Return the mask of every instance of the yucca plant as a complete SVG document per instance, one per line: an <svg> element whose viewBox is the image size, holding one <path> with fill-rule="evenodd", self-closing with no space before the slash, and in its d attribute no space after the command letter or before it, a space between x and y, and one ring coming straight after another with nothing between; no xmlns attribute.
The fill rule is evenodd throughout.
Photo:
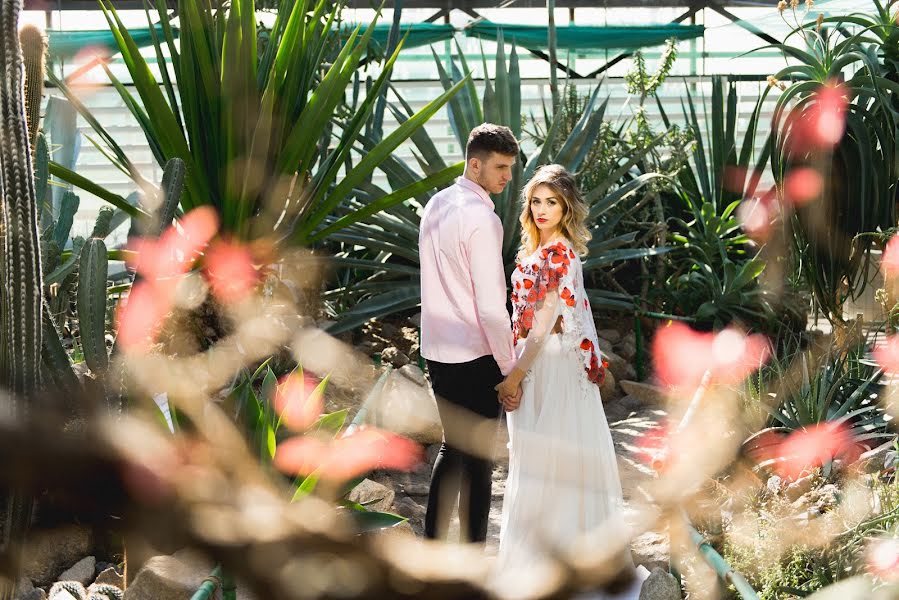
<svg viewBox="0 0 899 600"><path fill-rule="evenodd" d="M429 192L338 231L326 227L319 234L344 244L344 251L334 258L335 265L343 268L336 286L325 295L326 300L353 306L341 314L331 331L338 332L352 329L371 319L414 308L420 304L418 237L420 211L429 197ZM485 80L483 96L467 75L469 67L461 50L447 65L435 54L438 75L445 90L463 87L448 103L449 120L459 146L464 148L471 129L485 121L507 125L520 140L522 133L519 60L514 45L508 55L501 39L495 57L495 80ZM503 257L508 274L512 271L519 246L520 189L539 165L556 162L575 172L580 168L604 120L607 101L601 101L598 86L593 92L571 133L560 145L555 138L564 114L554 115L547 124L545 136L531 156L520 158L513 172L513 177L503 193L494 197L495 206L504 228ZM611 236L617 220L604 218L616 204L629 200L641 188L661 176L651 173L642 175L618 187L623 176L642 156L625 157L620 167L592 190L584 190L594 234L584 266L586 271L595 270L621 260L634 259L666 252L665 248L631 248L637 232ZM419 166L427 173L443 170L446 166L433 141L423 129L411 136ZM588 295L594 307L632 308L634 304L629 295L589 288ZM396 158L388 158L383 167L394 187L407 186L418 175ZM399 122L411 119L411 108L401 97L398 103L388 105ZM363 199L350 202L350 211L363 204Z"/></svg>
<svg viewBox="0 0 899 600"><path fill-rule="evenodd" d="M826 319L842 322L842 305L846 298L861 293L867 283L873 237L858 235L895 226L899 163L896 159L896 145L899 138L899 103L896 98L899 88L899 29L895 4L873 0L873 11L818 19L799 24L786 39L799 41L795 46L788 43L774 46L788 56L790 64L772 77L784 89L776 104L772 133L771 167L776 181L782 185L792 168L806 163L819 171L823 181L823 192L808 205L797 207L790 223L798 265ZM845 110L845 132L834 147L796 152L795 147L803 143L803 116L821 108L823 97L837 85L847 104ZM764 91L760 103L764 101L769 90Z"/></svg>
<svg viewBox="0 0 899 600"><path fill-rule="evenodd" d="M135 95L107 69L108 77L139 124L160 167L174 157L184 161L188 174L179 207L185 212L200 205L213 205L221 218L222 233L244 239L267 237L281 243L309 244L325 219L361 185L389 154L429 118L464 85L456 85L423 108L352 163L354 146L386 83L402 46L402 41L380 67L380 72L354 113L335 127L334 115L344 103L346 90L367 50L374 27L356 28L345 41L332 34L339 22L343 2L283 0L263 52L258 52L254 0L178 1L179 37L177 44L165 1L155 0L156 13L151 19L149 2L144 3L148 18L162 24L161 38L152 28L161 78L158 82L111 2L99 0L134 84ZM342 227L431 187L442 185L456 175L456 169L448 168L429 175L410 189L398 189L375 198L369 197L340 223ZM144 188L148 183L114 140L61 80L54 80L96 131L111 162ZM53 165L54 174L92 192L134 215L140 210L59 165Z"/></svg>

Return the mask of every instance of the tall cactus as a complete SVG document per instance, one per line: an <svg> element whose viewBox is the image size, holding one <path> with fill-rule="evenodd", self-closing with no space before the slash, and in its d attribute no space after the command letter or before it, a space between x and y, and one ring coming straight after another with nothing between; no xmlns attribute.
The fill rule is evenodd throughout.
<svg viewBox="0 0 899 600"><path fill-rule="evenodd" d="M32 152L36 145L39 130L40 114L46 74L46 54L48 45L46 36L40 29L33 25L25 25L19 32L19 37L25 68L25 105L27 117L28 129L31 139Z"/></svg>
<svg viewBox="0 0 899 600"><path fill-rule="evenodd" d="M106 285L108 272L107 249L101 238L91 238L85 244L81 252L79 268L77 295L77 307L82 347L86 363L92 372L98 375L105 373L108 366L108 357L105 341Z"/></svg>
<svg viewBox="0 0 899 600"><path fill-rule="evenodd" d="M25 113L22 72L23 66L17 29L22 0L3 0L0 4L0 70L3 74L0 92L0 222L3 228L2 262L0 266L2 273L2 328L0 342L4 347L4 359L0 369L0 384L12 391L11 411L14 418L27 418L29 401L41 384L42 300L42 278L35 189L30 148L30 138ZM9 551L24 540L31 518L33 498L19 490L8 490L5 515L0 524L0 551ZM0 600L10 600L14 594L13 586L8 583L0 583Z"/></svg>

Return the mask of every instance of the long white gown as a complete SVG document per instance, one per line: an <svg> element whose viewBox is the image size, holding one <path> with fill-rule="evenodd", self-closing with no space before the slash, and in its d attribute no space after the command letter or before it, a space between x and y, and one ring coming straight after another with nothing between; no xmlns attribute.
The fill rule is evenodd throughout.
<svg viewBox="0 0 899 600"><path fill-rule="evenodd" d="M546 566L542 563L558 548L564 548L576 538L622 516L623 499L613 442L601 401L599 388L604 372L590 306L585 296L581 262L568 242L563 239L520 259L512 278L515 338L525 328L528 338L516 340L520 367L527 372L522 384L523 394L519 408L507 414L510 440L509 469L504 498L499 550L496 565L498 573L528 573ZM646 570L641 568L631 588L614 598L637 598ZM551 333L560 316L562 333Z"/></svg>

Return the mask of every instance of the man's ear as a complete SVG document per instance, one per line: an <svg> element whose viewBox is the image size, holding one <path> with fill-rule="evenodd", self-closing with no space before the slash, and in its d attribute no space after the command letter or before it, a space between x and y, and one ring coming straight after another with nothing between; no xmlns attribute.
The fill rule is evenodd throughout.
<svg viewBox="0 0 899 600"><path fill-rule="evenodd" d="M467 164L466 166L468 170L475 173L479 173L482 165L482 161L478 157L474 156L467 160Z"/></svg>

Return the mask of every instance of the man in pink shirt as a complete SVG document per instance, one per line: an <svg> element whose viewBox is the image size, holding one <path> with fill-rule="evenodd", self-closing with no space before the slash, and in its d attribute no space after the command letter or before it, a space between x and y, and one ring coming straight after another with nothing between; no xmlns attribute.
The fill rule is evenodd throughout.
<svg viewBox="0 0 899 600"><path fill-rule="evenodd" d="M435 195L428 203L422 216L419 240L422 308L421 325L421 355L426 358L444 429L444 440L433 468L425 524L426 538L445 538L453 506L458 496L463 538L473 542L485 542L490 504L493 463L489 458L495 440L485 438L484 432L494 433L500 407L494 388L516 363L509 315L506 306L506 281L502 257L503 227L489 194L500 194L511 179L520 148L509 128L484 123L472 130L467 143L465 171L455 184ZM505 410L515 410L521 391L516 397L504 399ZM486 421L487 427L476 426Z"/></svg>

